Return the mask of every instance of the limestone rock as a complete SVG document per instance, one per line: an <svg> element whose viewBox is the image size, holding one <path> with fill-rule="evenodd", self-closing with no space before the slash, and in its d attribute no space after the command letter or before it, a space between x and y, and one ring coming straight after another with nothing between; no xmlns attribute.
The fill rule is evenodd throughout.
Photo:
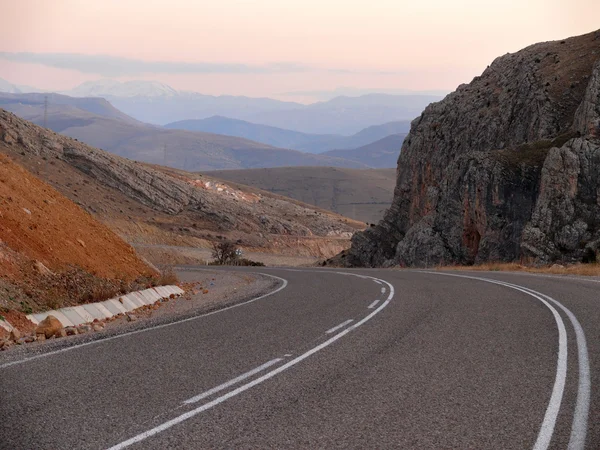
<svg viewBox="0 0 600 450"><path fill-rule="evenodd" d="M352 266L431 266L439 264L470 264L487 261L517 261L524 259L540 262L594 260L598 254L600 239L600 47L600 31L562 41L536 44L516 53L497 58L482 74L467 85L462 85L442 101L430 105L411 125L411 131L404 141L398 164L397 181L392 205L378 225L355 235L345 261Z"/></svg>
<svg viewBox="0 0 600 450"><path fill-rule="evenodd" d="M50 337L55 335L57 332L63 328L62 324L56 317L52 315L48 315L45 319L38 324L35 330L35 334L44 334L46 338L50 338Z"/></svg>
<svg viewBox="0 0 600 450"><path fill-rule="evenodd" d="M11 340L16 342L17 341L21 338L21 334L19 330L15 328L13 328L11 332L9 337Z"/></svg>

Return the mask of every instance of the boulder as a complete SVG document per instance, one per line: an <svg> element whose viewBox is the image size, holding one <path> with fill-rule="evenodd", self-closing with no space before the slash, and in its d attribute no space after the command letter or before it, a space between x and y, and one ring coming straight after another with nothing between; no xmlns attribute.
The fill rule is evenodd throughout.
<svg viewBox="0 0 600 450"><path fill-rule="evenodd" d="M52 315L48 315L47 317L38 324L35 330L35 334L44 334L47 339L53 336L60 330L63 328L62 324L56 317Z"/></svg>

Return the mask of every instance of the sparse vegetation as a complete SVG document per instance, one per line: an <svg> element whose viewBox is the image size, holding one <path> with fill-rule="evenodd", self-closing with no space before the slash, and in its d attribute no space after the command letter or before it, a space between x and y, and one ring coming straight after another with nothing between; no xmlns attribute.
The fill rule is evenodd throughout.
<svg viewBox="0 0 600 450"><path fill-rule="evenodd" d="M517 167L521 165L541 167L550 149L556 147L561 147L570 140L579 136L576 132L569 131L558 136L551 140L541 140L520 145L515 148L502 150L496 153L498 157L512 167Z"/></svg>
<svg viewBox="0 0 600 450"><path fill-rule="evenodd" d="M222 265L228 264L232 264L238 257L237 251L238 249L234 242L227 240L222 240L221 242L212 242L212 256L217 264Z"/></svg>
<svg viewBox="0 0 600 450"><path fill-rule="evenodd" d="M173 268L164 269L160 276L158 281L159 285L176 285L180 282L177 276L172 269Z"/></svg>

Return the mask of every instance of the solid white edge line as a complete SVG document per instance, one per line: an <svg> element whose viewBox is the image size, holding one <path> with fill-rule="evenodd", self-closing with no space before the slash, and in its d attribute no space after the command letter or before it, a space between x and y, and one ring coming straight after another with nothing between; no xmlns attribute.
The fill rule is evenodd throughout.
<svg viewBox="0 0 600 450"><path fill-rule="evenodd" d="M575 315L567 308L558 301L547 295L534 290L530 288L525 289L541 296L552 302L562 309L569 318L574 329L576 337L576 342L578 350L578 360L579 378L578 389L571 431L570 439L568 445L568 450L583 450L585 446L590 403L591 387L589 357L584 330ZM512 285L512 283L502 281L508 285Z"/></svg>
<svg viewBox="0 0 600 450"><path fill-rule="evenodd" d="M551 396L544 417L539 433L533 448L535 450L546 450L550 445L563 396L566 381L567 367L567 340L566 329L562 318L558 312L550 303L540 296L533 293L527 290L528 288L496 280L479 277L427 271L420 271L418 272L478 280L511 288L520 291L541 301L551 312L555 320L559 334L559 343L556 374Z"/></svg>
<svg viewBox="0 0 600 450"><path fill-rule="evenodd" d="M283 365L219 397L207 403L149 430L111 447L107 450L120 450L170 428L239 394L269 379L295 365L333 343L347 334L356 329L368 321L384 309L390 302L394 295L394 289L392 285L386 281L379 279L390 287L390 292L387 298L378 308L362 319L339 333L333 336L326 341ZM352 274L341 272L333 272L345 275L352 275ZM363 278L374 278L372 277L360 276Z"/></svg>
<svg viewBox="0 0 600 450"><path fill-rule="evenodd" d="M368 309L373 309L380 301L379 299L374 301L368 306Z"/></svg>
<svg viewBox="0 0 600 450"><path fill-rule="evenodd" d="M266 369L283 360L283 358L276 358L265 363L226 382L191 398L182 402L185 404L190 404L195 403L214 394L223 390L248 378Z"/></svg>
<svg viewBox="0 0 600 450"><path fill-rule="evenodd" d="M344 327L354 321L352 320L354 319L349 319L334 327L326 331L326 334L330 334L338 330L339 329Z"/></svg>
<svg viewBox="0 0 600 450"><path fill-rule="evenodd" d="M91 341L71 346L30 357L6 363L0 365L0 369L6 368L34 360L95 344L99 344L141 333L155 330L206 317L226 311L235 308L250 304L267 297L273 295L286 288L288 284L287 280L277 276L260 272L255 272L282 281L282 285L273 291L255 298L223 308L212 311L208 313L164 324L154 326L121 334Z"/></svg>

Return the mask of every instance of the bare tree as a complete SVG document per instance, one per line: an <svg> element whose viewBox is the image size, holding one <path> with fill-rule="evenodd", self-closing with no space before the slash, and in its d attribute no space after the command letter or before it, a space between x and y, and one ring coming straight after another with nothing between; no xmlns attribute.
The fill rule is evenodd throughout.
<svg viewBox="0 0 600 450"><path fill-rule="evenodd" d="M234 261L238 258L237 249L235 243L231 241L226 240L219 242L212 242L212 257L220 264L226 264L230 263Z"/></svg>

